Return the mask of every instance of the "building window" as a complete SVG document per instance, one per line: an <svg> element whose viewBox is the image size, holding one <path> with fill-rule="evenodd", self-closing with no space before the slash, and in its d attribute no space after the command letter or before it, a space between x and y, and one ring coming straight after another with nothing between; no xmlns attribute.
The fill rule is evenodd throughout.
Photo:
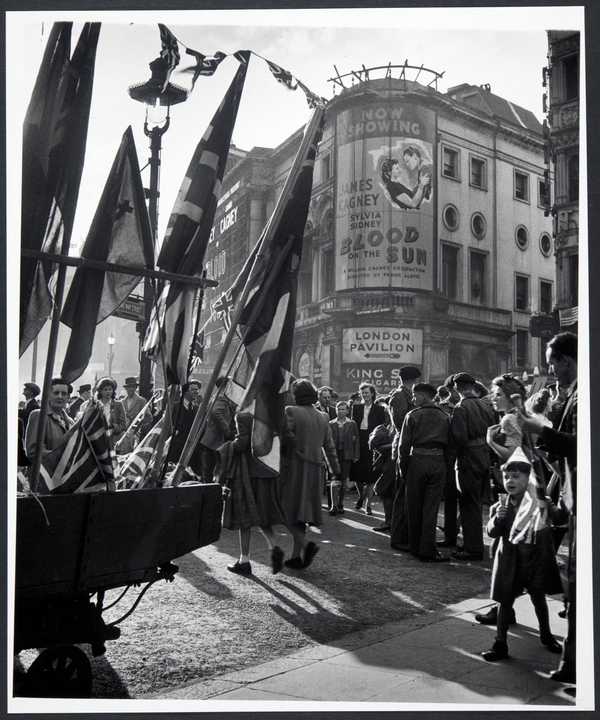
<svg viewBox="0 0 600 720"><path fill-rule="evenodd" d="M529 277L524 275L515 275L515 310L518 311L528 312L530 310L529 287Z"/></svg>
<svg viewBox="0 0 600 720"><path fill-rule="evenodd" d="M568 160L567 173L568 171L568 198L570 202L577 202L579 194L579 155L573 155Z"/></svg>
<svg viewBox="0 0 600 720"><path fill-rule="evenodd" d="M552 243L550 235L547 233L542 233L539 242L540 250L544 257L549 257L551 253L552 249Z"/></svg>
<svg viewBox="0 0 600 720"><path fill-rule="evenodd" d="M321 259L322 263L321 268L322 290L321 297L326 297L330 295L334 292L335 281L334 268L334 253L333 248L329 248L322 251L322 255Z"/></svg>
<svg viewBox="0 0 600 720"><path fill-rule="evenodd" d="M470 299L472 303L483 305L486 303L487 288L486 285L486 255L483 253L472 251L470 253Z"/></svg>
<svg viewBox="0 0 600 720"><path fill-rule="evenodd" d="M475 157L470 157L470 185L483 190L487 188L487 165L485 160Z"/></svg>
<svg viewBox="0 0 600 720"><path fill-rule="evenodd" d="M529 359L529 334L527 330L523 329L516 329L516 364L517 368L523 368L527 367Z"/></svg>
<svg viewBox="0 0 600 720"><path fill-rule="evenodd" d="M312 302L313 254L313 240L305 241L299 272L298 281L298 306L306 305Z"/></svg>
<svg viewBox="0 0 600 720"><path fill-rule="evenodd" d="M549 205L549 199L547 196L547 187L545 181L542 179L538 179L538 197L537 201L538 207L544 208L548 202Z"/></svg>
<svg viewBox="0 0 600 720"><path fill-rule="evenodd" d="M451 231L457 230L459 225L459 214L457 208L453 205L450 204L445 206L442 216L443 222L447 229Z"/></svg>
<svg viewBox="0 0 600 720"><path fill-rule="evenodd" d="M331 161L330 163L331 158L330 154L326 154L321 160L321 182L327 181L331 176Z"/></svg>
<svg viewBox="0 0 600 720"><path fill-rule="evenodd" d="M552 291L553 287L551 282L542 280L540 280L539 312L542 313L548 314L552 312Z"/></svg>
<svg viewBox="0 0 600 720"><path fill-rule="evenodd" d="M477 212L472 215L471 222L471 230L474 236L479 240L483 239L485 237L487 225L484 216L480 213Z"/></svg>
<svg viewBox="0 0 600 720"><path fill-rule="evenodd" d="M514 172L514 198L522 201L529 202L529 176L526 174L516 170Z"/></svg>
<svg viewBox="0 0 600 720"><path fill-rule="evenodd" d="M568 284L569 292L569 306L574 307L578 305L578 254L573 254L568 256L568 272L569 286Z"/></svg>
<svg viewBox="0 0 600 720"><path fill-rule="evenodd" d="M442 244L441 251L442 249L442 294L452 301L458 299L458 280L459 258L459 248L451 245Z"/></svg>
<svg viewBox="0 0 600 720"><path fill-rule="evenodd" d="M563 62L565 85L565 100L572 100L577 98L579 94L579 55L574 55L564 59Z"/></svg>
<svg viewBox="0 0 600 720"><path fill-rule="evenodd" d="M442 169L442 176L458 180L460 179L460 165L459 161L460 157L459 151L443 146L442 151L443 156Z"/></svg>
<svg viewBox="0 0 600 720"><path fill-rule="evenodd" d="M520 250L524 251L528 248L529 238L527 229L524 225L520 225L516 227L515 236L515 241L517 246Z"/></svg>

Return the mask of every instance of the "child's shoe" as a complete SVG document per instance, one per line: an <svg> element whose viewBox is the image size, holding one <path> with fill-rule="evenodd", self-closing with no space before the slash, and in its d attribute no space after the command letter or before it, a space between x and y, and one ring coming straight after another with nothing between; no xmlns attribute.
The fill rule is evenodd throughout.
<svg viewBox="0 0 600 720"><path fill-rule="evenodd" d="M490 662L494 662L505 659L509 658L508 652L508 648L507 643L503 641L495 640L495 641L491 649L483 652L482 651L481 655L485 660Z"/></svg>

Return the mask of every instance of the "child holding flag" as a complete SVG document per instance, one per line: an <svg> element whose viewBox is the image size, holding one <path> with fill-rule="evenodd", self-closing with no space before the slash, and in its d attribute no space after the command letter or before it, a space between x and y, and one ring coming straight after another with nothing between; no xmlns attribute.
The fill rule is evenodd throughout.
<svg viewBox="0 0 600 720"><path fill-rule="evenodd" d="M563 592L549 528L547 506L540 499L532 466L521 448L517 448L502 468L504 488L507 494L490 508L490 519L487 526L488 536L499 539L494 556L491 587L491 597L499 603L496 639L491 649L482 653L483 658L489 662L508 658L507 631L511 618L514 601L525 589L529 593L538 619L541 643L554 653L561 653L561 647L552 634L549 623L548 609L545 595Z"/></svg>

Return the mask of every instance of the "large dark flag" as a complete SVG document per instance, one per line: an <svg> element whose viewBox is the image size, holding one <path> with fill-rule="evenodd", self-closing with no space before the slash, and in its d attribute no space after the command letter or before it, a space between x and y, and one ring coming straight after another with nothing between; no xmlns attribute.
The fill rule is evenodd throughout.
<svg viewBox="0 0 600 720"><path fill-rule="evenodd" d="M175 273L200 276L202 272L205 253L213 223L232 136L248 64L242 62L222 102L197 146L179 191L168 225L157 263L164 270ZM158 313L154 313L144 344L144 350L152 357L159 359L161 333L166 357L166 374L168 383L184 384L187 380L189 354L196 325L194 313L196 290L179 283L168 283L164 288L158 303Z"/></svg>
<svg viewBox="0 0 600 720"><path fill-rule="evenodd" d="M23 144L21 228L21 244L23 249L57 253L70 242L84 159L96 53L100 23L85 23L72 58L70 52L72 23L55 23L52 28L24 122ZM52 301L48 286L54 271L53 263L39 262L34 258L22 257L20 285L20 355L24 352L42 328L51 312Z"/></svg>
<svg viewBox="0 0 600 720"><path fill-rule="evenodd" d="M314 162L323 127L324 109L319 107L314 112L279 200L271 218L250 277L248 298L241 312L239 324L244 340L244 349L255 363L252 375L239 409L253 414L252 449L254 456L273 472L279 472L280 441L284 412L285 394L292 380L291 365L293 336L296 313L297 280L301 257L304 232L312 189Z"/></svg>
<svg viewBox="0 0 600 720"><path fill-rule="evenodd" d="M129 126L123 136L81 254L83 258L124 265L134 268L153 267L153 242L132 130ZM91 356L96 325L112 314L140 282L139 276L81 267L75 273L63 311L61 321L72 328L61 376L71 382L83 374Z"/></svg>

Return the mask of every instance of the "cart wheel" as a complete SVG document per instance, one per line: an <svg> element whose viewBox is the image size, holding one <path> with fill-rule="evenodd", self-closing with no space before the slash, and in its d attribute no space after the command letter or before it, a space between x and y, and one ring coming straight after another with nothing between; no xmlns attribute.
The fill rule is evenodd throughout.
<svg viewBox="0 0 600 720"><path fill-rule="evenodd" d="M80 649L74 646L54 646L43 651L32 664L27 673L27 695L31 697L54 697L58 698L71 697L90 697L92 685L91 664L85 653Z"/></svg>

